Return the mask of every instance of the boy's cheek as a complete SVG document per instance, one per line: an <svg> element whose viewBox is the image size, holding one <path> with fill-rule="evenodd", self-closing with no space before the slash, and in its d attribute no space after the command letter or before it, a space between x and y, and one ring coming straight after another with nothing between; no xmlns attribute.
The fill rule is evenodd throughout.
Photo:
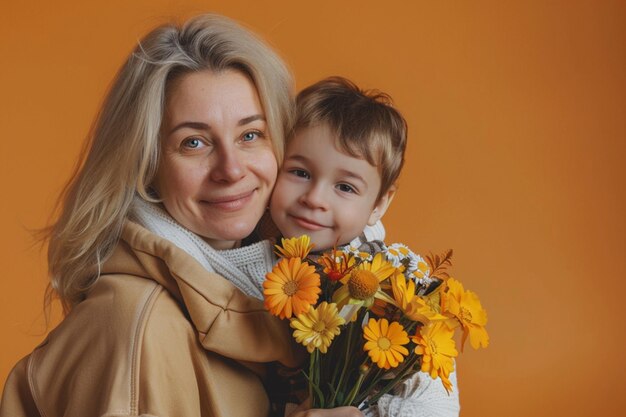
<svg viewBox="0 0 626 417"><path fill-rule="evenodd" d="M272 201L275 201L276 204L283 206L282 208L286 208L285 206L289 204L293 201L297 199L301 192L300 188L290 180L286 173L280 173L277 179L272 195Z"/></svg>
<svg viewBox="0 0 626 417"><path fill-rule="evenodd" d="M284 195L284 178L282 172L279 172L278 176L271 195L270 199L270 203L271 205L280 198Z"/></svg>
<svg viewBox="0 0 626 417"><path fill-rule="evenodd" d="M280 228L283 222L283 218L286 212L290 192L289 188L283 179L281 179L281 173L278 178L270 199L269 210L270 208L270 214L275 224Z"/></svg>

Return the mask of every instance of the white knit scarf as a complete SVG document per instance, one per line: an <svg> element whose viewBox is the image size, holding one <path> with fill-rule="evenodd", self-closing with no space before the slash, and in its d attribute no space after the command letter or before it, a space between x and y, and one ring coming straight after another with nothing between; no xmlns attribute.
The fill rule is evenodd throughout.
<svg viewBox="0 0 626 417"><path fill-rule="evenodd" d="M271 242L265 240L241 248L219 251L214 249L200 237L178 223L163 209L159 205L147 202L139 197L135 197L131 211L131 219L153 233L169 241L190 255L203 266L206 270L219 274L230 281L247 295L263 299L263 289L262 284L265 278L265 274L271 270L274 262Z"/></svg>

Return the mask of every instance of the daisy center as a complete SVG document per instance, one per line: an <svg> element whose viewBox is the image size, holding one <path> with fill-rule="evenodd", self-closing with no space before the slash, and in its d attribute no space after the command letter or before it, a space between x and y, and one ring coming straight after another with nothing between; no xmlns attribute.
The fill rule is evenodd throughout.
<svg viewBox="0 0 626 417"><path fill-rule="evenodd" d="M377 342L378 346L381 350L389 350L389 349L391 346L392 345L390 340L386 337L380 337Z"/></svg>
<svg viewBox="0 0 626 417"><path fill-rule="evenodd" d="M318 333L322 333L326 328L325 324L323 322L319 321L320 322L315 322L312 328L313 330L314 331Z"/></svg>
<svg viewBox="0 0 626 417"><path fill-rule="evenodd" d="M298 283L297 281L288 281L283 285L282 289L286 296L292 296L296 294L299 288Z"/></svg>
<svg viewBox="0 0 626 417"><path fill-rule="evenodd" d="M466 322L471 322L472 320L472 315L470 311L466 308L465 307L461 307L460 309L460 313L459 313L461 321Z"/></svg>
<svg viewBox="0 0 626 417"><path fill-rule="evenodd" d="M372 272L365 270L356 270L352 272L348 285L349 290L352 297L361 300L365 300L372 297L379 288L379 280Z"/></svg>

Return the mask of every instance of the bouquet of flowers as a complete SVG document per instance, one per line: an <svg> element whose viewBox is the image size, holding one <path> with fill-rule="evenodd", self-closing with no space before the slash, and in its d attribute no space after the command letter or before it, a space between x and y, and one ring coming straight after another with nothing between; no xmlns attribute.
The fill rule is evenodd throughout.
<svg viewBox="0 0 626 417"><path fill-rule="evenodd" d="M465 290L460 282L449 276L447 269L451 264L452 250L440 255L419 256L402 244L380 245L377 250L365 252L351 246L312 256L309 236L285 239L275 248L280 259L264 283L265 306L271 314L290 321L295 340L305 346L310 354L309 366L302 370L308 382L313 408L329 408L350 405L363 409L376 403L380 397L420 370L441 381L448 392L453 388L448 378L454 367L454 359L458 354L454 334L458 328L461 333L461 351L468 337L473 348L486 347L490 341L485 328L487 316L476 293Z"/></svg>

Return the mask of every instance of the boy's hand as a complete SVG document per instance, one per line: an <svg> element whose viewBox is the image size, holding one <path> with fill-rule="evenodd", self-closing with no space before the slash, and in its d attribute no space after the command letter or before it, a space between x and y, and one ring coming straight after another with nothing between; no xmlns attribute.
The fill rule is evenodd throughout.
<svg viewBox="0 0 626 417"><path fill-rule="evenodd" d="M354 407L339 407L331 409L310 409L310 399L307 399L290 413L285 415L288 417L364 417L363 413Z"/></svg>

